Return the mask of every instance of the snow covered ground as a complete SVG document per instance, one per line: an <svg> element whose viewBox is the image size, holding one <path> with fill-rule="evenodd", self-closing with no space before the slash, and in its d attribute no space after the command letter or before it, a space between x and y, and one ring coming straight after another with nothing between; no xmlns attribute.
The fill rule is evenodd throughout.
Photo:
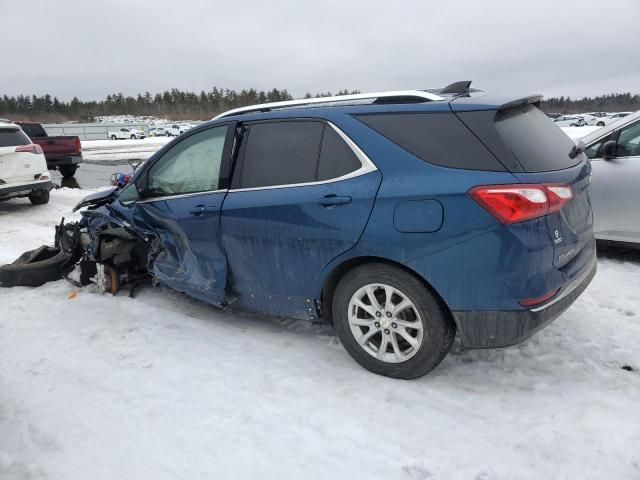
<svg viewBox="0 0 640 480"><path fill-rule="evenodd" d="M597 276L580 300L554 323L522 345L504 350L455 352L430 375L416 381L396 381L368 373L349 358L329 328L285 320L225 313L166 289L143 288L135 298L101 296L60 281L37 288L0 288L0 479L100 480L127 479L437 479L639 479L640 471L640 254L610 255L601 260ZM32 208L25 199L0 203L0 263L11 261L23 251L52 241L53 227L87 191L62 189L52 192L51 204Z"/></svg>

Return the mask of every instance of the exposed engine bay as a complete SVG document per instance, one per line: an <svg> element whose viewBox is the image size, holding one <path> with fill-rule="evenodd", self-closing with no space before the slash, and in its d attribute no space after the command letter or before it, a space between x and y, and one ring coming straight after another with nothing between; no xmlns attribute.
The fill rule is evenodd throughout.
<svg viewBox="0 0 640 480"><path fill-rule="evenodd" d="M81 213L81 221L64 223L64 218L56 228L55 242L58 248L70 256L70 260L62 276L79 287L94 283L100 293L116 294L121 288L128 287L131 295L136 286L151 279L148 273L150 243L148 239L142 238L131 229L98 211L89 209Z"/></svg>

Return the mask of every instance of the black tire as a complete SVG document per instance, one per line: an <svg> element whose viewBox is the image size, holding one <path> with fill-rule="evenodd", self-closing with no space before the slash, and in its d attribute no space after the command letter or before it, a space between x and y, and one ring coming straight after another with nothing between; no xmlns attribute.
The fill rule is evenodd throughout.
<svg viewBox="0 0 640 480"><path fill-rule="evenodd" d="M70 255L62 252L57 248L46 246L42 246L37 249L26 252L11 264L0 266L0 287L26 286L35 287L42 285L47 282L58 280L62 277L64 268L70 260Z"/></svg>
<svg viewBox="0 0 640 480"><path fill-rule="evenodd" d="M59 170L61 174L64 178L69 178L74 176L77 170L78 166L76 165L65 165L59 167Z"/></svg>
<svg viewBox="0 0 640 480"><path fill-rule="evenodd" d="M600 126L599 127L605 126L605 123L603 122L597 122L596 126Z"/></svg>
<svg viewBox="0 0 640 480"><path fill-rule="evenodd" d="M135 141L136 137L135 135L131 135L131 137L130 137L133 141L134 139Z"/></svg>
<svg viewBox="0 0 640 480"><path fill-rule="evenodd" d="M171 136L171 133L167 131L165 134L168 138L169 137Z"/></svg>
<svg viewBox="0 0 640 480"><path fill-rule="evenodd" d="M48 190L36 190L29 194L29 199L32 205L43 205L48 203L50 198L50 194Z"/></svg>
<svg viewBox="0 0 640 480"><path fill-rule="evenodd" d="M574 123L570 124L570 127L577 127L578 125Z"/></svg>
<svg viewBox="0 0 640 480"><path fill-rule="evenodd" d="M390 265L377 263L360 266L349 272L339 281L333 297L332 312L336 332L342 344L353 359L366 369L374 373L398 379L415 379L428 373L440 363L451 349L455 336L455 326L446 308L424 285L421 281L406 271ZM373 283L382 283L398 290L413 303L419 315L425 334L415 354L407 360L397 363L387 362L374 357L360 346L351 330L348 318L349 304L352 297L360 288Z"/></svg>

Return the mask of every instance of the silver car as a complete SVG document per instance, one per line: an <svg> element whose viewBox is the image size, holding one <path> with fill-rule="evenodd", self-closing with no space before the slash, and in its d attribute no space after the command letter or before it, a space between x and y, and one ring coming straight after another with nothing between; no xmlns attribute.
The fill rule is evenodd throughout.
<svg viewBox="0 0 640 480"><path fill-rule="evenodd" d="M584 142L587 156L592 159L592 183L590 192L594 215L594 230L597 239L619 244L640 248L640 214L638 209L640 205L640 110L622 118L579 139Z"/></svg>

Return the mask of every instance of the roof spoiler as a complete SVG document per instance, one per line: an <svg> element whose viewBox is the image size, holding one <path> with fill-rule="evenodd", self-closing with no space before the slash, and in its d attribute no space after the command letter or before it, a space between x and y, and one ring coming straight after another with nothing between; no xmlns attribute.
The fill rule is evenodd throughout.
<svg viewBox="0 0 640 480"><path fill-rule="evenodd" d="M538 107L544 95L539 94L535 94L531 95L514 99L502 104L497 107L497 110L504 110L519 106L523 106L525 105L532 104Z"/></svg>

